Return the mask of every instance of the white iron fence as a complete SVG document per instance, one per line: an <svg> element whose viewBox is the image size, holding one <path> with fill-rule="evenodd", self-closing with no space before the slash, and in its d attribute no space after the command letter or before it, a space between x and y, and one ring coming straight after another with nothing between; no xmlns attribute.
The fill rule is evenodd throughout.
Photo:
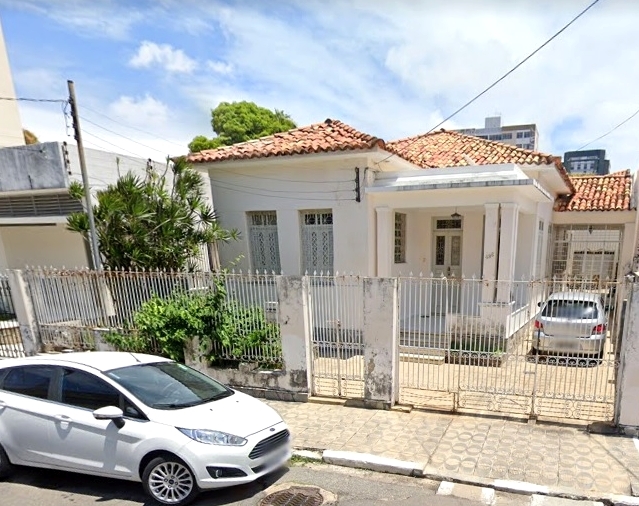
<svg viewBox="0 0 639 506"><path fill-rule="evenodd" d="M24 352L19 325L15 314L13 301L8 276L4 274L0 276L0 358L11 358L24 356Z"/></svg>
<svg viewBox="0 0 639 506"><path fill-rule="evenodd" d="M491 283L480 280L417 278L402 278L400 282L399 365L400 402L448 410L469 409L561 417L610 420L614 409L616 376L619 363L619 348L626 295L624 282L610 281L601 282L565 280L500 282ZM508 294L504 302L495 301L495 294Z"/></svg>
<svg viewBox="0 0 639 506"><path fill-rule="evenodd" d="M281 349L279 329L277 325L277 297L273 275L235 273L143 271L137 272L113 271L68 271L37 269L24 272L29 289L41 340L46 349L95 349L97 341L115 333L124 335L138 332L136 316L153 297L169 301L183 295L194 297L219 290L219 282L226 292L223 319L223 326L228 339L225 343L214 341L210 352L220 362L257 362L272 366L281 363ZM160 344L151 340L148 344L148 351L160 352Z"/></svg>

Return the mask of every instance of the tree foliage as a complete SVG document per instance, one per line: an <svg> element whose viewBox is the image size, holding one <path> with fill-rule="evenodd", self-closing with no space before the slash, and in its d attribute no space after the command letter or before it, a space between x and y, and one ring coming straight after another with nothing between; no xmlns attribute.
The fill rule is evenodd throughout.
<svg viewBox="0 0 639 506"><path fill-rule="evenodd" d="M243 101L241 102L221 102L216 108L211 111L212 118L211 125L218 137L210 138L201 135L195 137L189 145L189 151L196 152L206 149L214 149L221 146L230 145L262 137L289 130L297 126L289 115L277 109L273 111L259 106L252 102Z"/></svg>
<svg viewBox="0 0 639 506"><path fill-rule="evenodd" d="M25 142L28 145L40 143L37 137L34 133L29 130L25 129L23 129L23 134Z"/></svg>
<svg viewBox="0 0 639 506"><path fill-rule="evenodd" d="M117 182L96 193L97 201L93 208L101 256L105 267L112 269L136 270L141 269L170 269L174 270L195 269L193 259L200 253L200 246L220 241L227 242L238 237L237 231L222 229L213 210L206 202L204 182L201 176L182 159L178 159L163 174L154 169L148 169L146 177L142 178L129 173L119 178ZM67 228L88 237L89 221L86 212L78 212L70 215L67 220ZM83 186L75 182L70 188L72 198L83 199ZM172 173L171 183L166 180L169 169Z"/></svg>

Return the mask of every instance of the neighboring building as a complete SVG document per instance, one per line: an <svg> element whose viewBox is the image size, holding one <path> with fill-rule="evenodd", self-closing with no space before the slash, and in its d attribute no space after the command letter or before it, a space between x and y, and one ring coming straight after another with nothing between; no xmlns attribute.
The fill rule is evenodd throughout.
<svg viewBox="0 0 639 506"><path fill-rule="evenodd" d="M81 211L83 207L81 203L70 198L68 190L71 182L82 182L77 146L56 142L50 142L25 146L0 149L0 268L23 268L27 266L45 266L74 268L90 266L90 257L88 248L81 236L66 229L67 216L74 211ZM129 171L143 178L149 166L163 172L167 164L93 149L85 149L89 179L93 195ZM203 255L201 267L207 269L208 263ZM207 195L211 195L205 177Z"/></svg>
<svg viewBox="0 0 639 506"><path fill-rule="evenodd" d="M525 149L534 150L538 150L538 132L535 124L501 126L501 116L486 117L484 128L458 129L456 132L467 135L478 137L483 139L501 142L506 144Z"/></svg>
<svg viewBox="0 0 639 506"><path fill-rule="evenodd" d="M606 151L602 149L598 150L569 151L564 154L564 167L572 174L580 174L605 175L610 173L610 162L606 158Z"/></svg>
<svg viewBox="0 0 639 506"><path fill-rule="evenodd" d="M0 129L0 147L25 145L25 144L18 107L18 102L15 100L16 96L10 70L8 58L3 36L1 22L0 25Z"/></svg>

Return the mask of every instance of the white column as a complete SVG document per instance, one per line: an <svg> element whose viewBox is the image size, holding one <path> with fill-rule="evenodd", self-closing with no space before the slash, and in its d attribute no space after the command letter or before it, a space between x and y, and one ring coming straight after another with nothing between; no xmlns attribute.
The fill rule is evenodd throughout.
<svg viewBox="0 0 639 506"><path fill-rule="evenodd" d="M627 305L623 335L621 342L620 363L617 384L617 396L615 422L622 427L639 428L639 404L637 400L639 396L639 282L634 282L631 287Z"/></svg>
<svg viewBox="0 0 639 506"><path fill-rule="evenodd" d="M8 272L8 278L14 309L20 328L25 355L30 356L35 355L41 351L42 345L37 329L34 310L26 281L21 270L12 270Z"/></svg>
<svg viewBox="0 0 639 506"><path fill-rule="evenodd" d="M377 237L377 277L391 277L394 243L394 218L393 210L387 207L376 207L376 213L377 223L376 227Z"/></svg>
<svg viewBox="0 0 639 506"><path fill-rule="evenodd" d="M484 282L482 293L482 302L493 302L495 289L494 282L497 276L497 251L499 228L499 204L485 204L484 248L483 265L482 269Z"/></svg>
<svg viewBox="0 0 639 506"><path fill-rule="evenodd" d="M636 223L625 223L623 230L623 243L621 247L618 271L617 276L620 277L629 273L633 268L633 258L635 254L635 231Z"/></svg>
<svg viewBox="0 0 639 506"><path fill-rule="evenodd" d="M397 384L398 372L397 322L398 308L398 283L397 278L369 278L364 280L363 287L363 310L364 378L364 406L378 408L387 408L394 404L398 396Z"/></svg>
<svg viewBox="0 0 639 506"><path fill-rule="evenodd" d="M497 293L497 302L507 303L511 302L511 288L515 273L515 260L517 241L518 228L519 206L514 203L503 203L501 207L500 239L499 246L498 280Z"/></svg>

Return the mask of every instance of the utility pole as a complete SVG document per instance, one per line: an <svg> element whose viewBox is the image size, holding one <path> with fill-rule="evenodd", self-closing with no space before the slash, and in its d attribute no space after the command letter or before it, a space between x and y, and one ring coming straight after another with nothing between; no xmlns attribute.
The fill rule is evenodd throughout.
<svg viewBox="0 0 639 506"><path fill-rule="evenodd" d="M86 167L86 162L79 120L79 116L75 92L74 81L68 80L69 99L75 137L77 144L81 171L84 189L85 203L89 224L89 238L93 267L95 270L102 270L99 248L91 198L89 180Z"/></svg>

